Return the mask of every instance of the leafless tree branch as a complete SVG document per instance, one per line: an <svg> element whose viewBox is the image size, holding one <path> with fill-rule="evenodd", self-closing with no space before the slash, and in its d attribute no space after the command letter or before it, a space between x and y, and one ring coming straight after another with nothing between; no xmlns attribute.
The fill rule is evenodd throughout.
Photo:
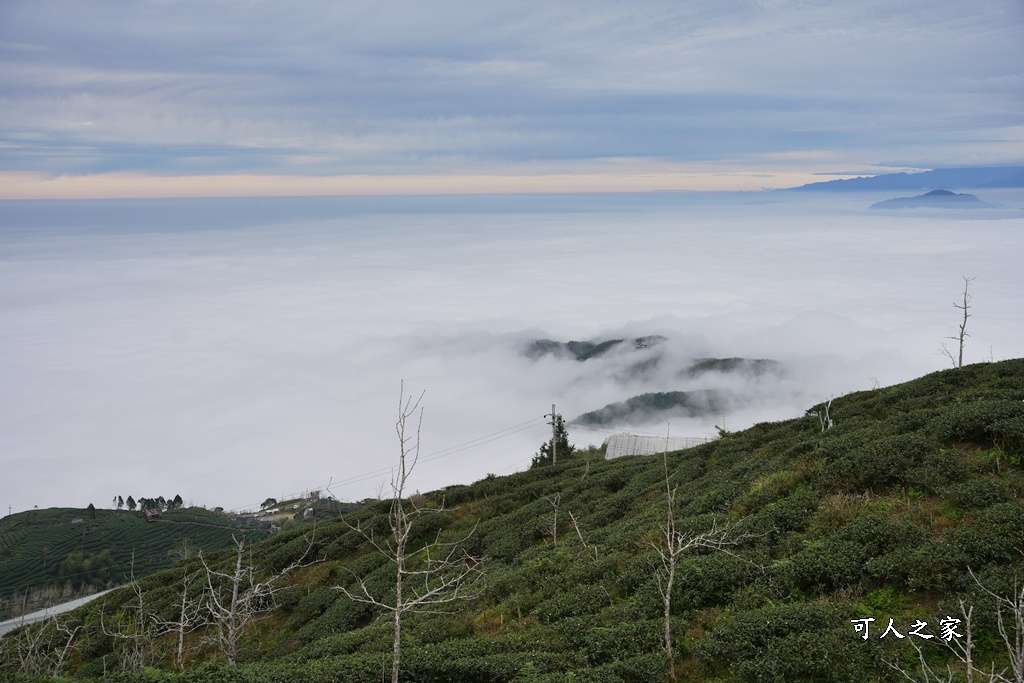
<svg viewBox="0 0 1024 683"><path fill-rule="evenodd" d="M475 528L456 541L441 541L440 530L432 542L417 550L409 549L415 521L426 512L440 512L443 508L425 508L405 499L409 479L418 461L420 451L423 410L420 406L424 392L414 401L404 396L404 381L401 386L396 432L399 443L399 460L391 482L392 498L388 516L389 534L385 540L380 539L370 530L345 522L350 529L360 534L385 560L394 565L395 589L393 598L376 595L367 587L364 579L353 574L357 587L354 591L344 586L335 586L350 600L371 605L391 613L394 625L392 669L392 682L397 683L400 660L402 618L406 612L452 613L442 605L475 599L482 592L483 558L469 555L461 545L475 533ZM412 418L416 419L415 437L409 433L409 425Z"/></svg>
<svg viewBox="0 0 1024 683"><path fill-rule="evenodd" d="M969 292L970 284L977 278L973 277L963 276L964 284L964 288L962 298L962 303L953 302L954 307L962 311L962 319L959 326L959 335L945 338L957 342L959 351L957 358L954 358L952 353L946 348L944 344L940 344L940 351L949 358L955 368L959 368L963 366L963 359L965 343L965 339L970 336L966 331L967 321L970 316L969 311L971 307L970 303L972 298Z"/></svg>
<svg viewBox="0 0 1024 683"><path fill-rule="evenodd" d="M973 658L974 606L968 607L963 600L959 600L963 641L956 637L944 638L940 641L950 652L969 683L980 681L987 683L1024 683L1024 586L1015 579L1013 591L1010 596L1000 595L985 586L969 567L968 571L978 587L995 601L997 630L1003 642L1009 666L997 671L995 662L990 662L988 670L979 667ZM899 672L908 680L918 681L923 677L925 683L951 683L954 679L954 668L947 663L945 671L937 670L928 663L920 646L911 640L919 661L919 676L913 675L895 663L886 661L887 665Z"/></svg>
<svg viewBox="0 0 1024 683"><path fill-rule="evenodd" d="M735 525L719 526L718 520L713 520L711 529L700 533L678 530L675 519L674 506L677 489L671 486L666 450L663 456L666 492L666 512L665 523L661 526L658 541L649 544L658 554L661 566L655 577L659 593L663 601L664 637L664 648L668 666L668 677L671 682L676 680L670 619L673 586L680 558L688 551L698 548L711 548L752 564L749 560L727 549L764 534L736 533Z"/></svg>
<svg viewBox="0 0 1024 683"><path fill-rule="evenodd" d="M205 619L201 624L212 627L213 635L210 639L218 646L231 665L236 664L240 640L249 625L269 616L269 612L274 606L274 595L286 586L279 583L295 569L314 563L304 561L312 549L316 527L301 558L263 580L257 580L259 568L250 561L245 562L245 542L232 537L235 544L235 561L233 570L225 572L212 569L200 552L199 557L203 567L206 586Z"/></svg>

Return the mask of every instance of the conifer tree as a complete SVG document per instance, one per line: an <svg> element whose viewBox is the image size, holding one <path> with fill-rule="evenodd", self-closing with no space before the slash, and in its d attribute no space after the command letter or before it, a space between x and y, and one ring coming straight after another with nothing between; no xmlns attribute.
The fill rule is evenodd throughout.
<svg viewBox="0 0 1024 683"><path fill-rule="evenodd" d="M559 459L572 457L575 453L575 446L570 445L563 417L557 413L554 417L555 424L553 437L542 444L538 452L533 458L531 468L539 467L554 464L556 456Z"/></svg>

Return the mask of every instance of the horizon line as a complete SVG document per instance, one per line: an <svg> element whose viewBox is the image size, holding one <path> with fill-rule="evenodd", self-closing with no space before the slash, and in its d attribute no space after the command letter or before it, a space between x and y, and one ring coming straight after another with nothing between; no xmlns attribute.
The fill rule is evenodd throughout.
<svg viewBox="0 0 1024 683"><path fill-rule="evenodd" d="M319 176L239 174L167 176L121 172L80 175L14 172L0 174L0 201L126 199L382 196L424 196L677 193L734 192L763 192L778 189L786 189L821 180L822 176L809 172L723 171L714 172L588 173L559 173L528 175L470 174L448 175L341 175ZM835 174L836 179L848 176Z"/></svg>

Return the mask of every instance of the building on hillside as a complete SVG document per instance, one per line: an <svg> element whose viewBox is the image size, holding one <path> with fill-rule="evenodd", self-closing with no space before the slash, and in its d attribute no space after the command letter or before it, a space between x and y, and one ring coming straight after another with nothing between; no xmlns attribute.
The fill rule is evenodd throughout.
<svg viewBox="0 0 1024 683"><path fill-rule="evenodd" d="M623 433L612 436L605 440L606 452L606 459L632 455L648 455L670 451L675 451L693 447L709 442L711 438L697 437L669 436L650 436Z"/></svg>

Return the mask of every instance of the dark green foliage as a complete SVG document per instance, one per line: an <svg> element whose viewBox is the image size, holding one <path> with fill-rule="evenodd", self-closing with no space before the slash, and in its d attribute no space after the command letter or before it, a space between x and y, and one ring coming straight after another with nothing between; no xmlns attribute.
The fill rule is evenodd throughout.
<svg viewBox="0 0 1024 683"><path fill-rule="evenodd" d="M993 420L987 427L987 432L994 444L1000 449L1007 453L1009 463L1020 467L1024 458L1024 417L1015 416Z"/></svg>
<svg viewBox="0 0 1024 683"><path fill-rule="evenodd" d="M578 585L566 591L561 591L539 604L535 610L539 621L543 623L552 623L561 619L580 616L600 612L610 599L607 590L599 585Z"/></svg>
<svg viewBox="0 0 1024 683"><path fill-rule="evenodd" d="M582 350L576 354L577 360L583 361L600 356L624 341L623 339L613 339L598 343L585 350Z"/></svg>
<svg viewBox="0 0 1024 683"><path fill-rule="evenodd" d="M914 433L882 437L865 443L846 452L824 466L820 472L818 481L830 489L857 492L882 487L908 485L912 478L912 474L935 449L937 444L926 436Z"/></svg>
<svg viewBox="0 0 1024 683"><path fill-rule="evenodd" d="M963 441L980 444L992 441L994 427L1002 434L1004 429L1018 421L1024 416L1024 404L1019 400L993 400L980 398L973 401L956 403L947 407L928 423L928 427L935 437L946 442Z"/></svg>
<svg viewBox="0 0 1024 683"><path fill-rule="evenodd" d="M624 341L624 339L615 339L598 342L578 341L560 342L548 339L542 339L531 342L524 350L524 355L530 358L539 358L546 355L567 356L579 361L583 361L600 356ZM661 341L662 337L635 339L638 349L645 339Z"/></svg>
<svg viewBox="0 0 1024 683"><path fill-rule="evenodd" d="M999 503L1010 502L1013 498L1013 488L1009 483L996 476L982 476L968 480L958 482L947 487L944 491L945 495L954 503L961 508L967 510L988 508Z"/></svg>
<svg viewBox="0 0 1024 683"><path fill-rule="evenodd" d="M999 657L992 602L977 588L969 569L997 591L1007 591L1024 560L1024 495L1018 453L1024 395L1024 361L1007 361L936 373L903 385L836 398L829 411L836 424L823 432L816 417L756 425L704 446L667 455L680 532L698 533L718 522L753 535L725 552L703 549L688 553L680 561L670 617L681 681L832 681L897 680L883 658L915 666L912 649L903 641L864 642L855 634L849 619L865 617L901 622L955 612L959 597L977 606L979 657ZM413 532L416 540L468 538L466 549L485 558L486 590L476 601L453 607L454 614L414 614L403 625L403 681L658 681L667 671L662 648L662 602L653 576L660 562L652 546L664 521L665 485L662 458L636 457L611 460L559 457L559 463L427 494L426 499L448 507L445 513L422 516ZM187 673L118 673L109 680L138 681L373 681L390 662L392 643L388 612L345 599L335 586L354 587L357 576L385 600L394 583L387 562L344 521L386 534L389 503L384 501L345 518L318 522L311 555L323 560L295 574L270 619L245 636L249 662L233 668L217 663L214 651L196 647ZM253 546L254 561L267 571L278 570L302 555L312 529L300 526ZM78 646L70 670L85 679L99 677L104 654L109 664L112 644L92 626ZM173 612L176 582L193 564L142 580L155 609L165 618ZM0 560L20 546L23 530L0 527ZM100 600L108 614L124 608L128 597L122 591ZM550 500L560 498L556 545ZM928 655L942 669L946 655L937 647ZM170 670L164 642L157 667ZM207 556L224 566L228 555Z"/></svg>
<svg viewBox="0 0 1024 683"><path fill-rule="evenodd" d="M915 486L933 494L940 493L963 482L974 472L976 468L965 454L954 450L942 449L937 451L933 450L922 457L919 462L908 468L906 474L906 481L909 486Z"/></svg>
<svg viewBox="0 0 1024 683"><path fill-rule="evenodd" d="M894 554L905 561L908 549L917 549L928 542L925 533L915 525L878 514L856 517L820 541L805 541L805 548L792 556L786 564L787 577L796 587L821 593L827 593L846 588L865 588L883 581L894 581L902 579L895 570L903 565L890 559Z"/></svg>
<svg viewBox="0 0 1024 683"><path fill-rule="evenodd" d="M864 672L870 662L860 640L852 637L847 612L834 605L793 603L777 605L748 611L718 625L707 640L697 647L698 657L711 669L726 669L739 680L761 683L796 683L802 681L852 681L864 679Z"/></svg>
<svg viewBox="0 0 1024 683"><path fill-rule="evenodd" d="M1024 501L1019 499L1012 502L1004 503L983 510L978 516L966 519L963 524L950 530L946 535L948 544L962 566L979 568L995 562L1008 563L1019 559L1021 550L1024 549Z"/></svg>
<svg viewBox="0 0 1024 683"><path fill-rule="evenodd" d="M80 551L70 553L59 566L58 579L59 583L69 585L76 589L88 586L103 588L114 580L117 567L109 549L106 549L97 554L86 554Z"/></svg>
<svg viewBox="0 0 1024 683"><path fill-rule="evenodd" d="M679 374L694 378L710 372L730 373L737 372L759 376L769 372L781 373L782 365L775 361L766 359L735 358L710 358L700 359Z"/></svg>
<svg viewBox="0 0 1024 683"><path fill-rule="evenodd" d="M0 520L0 620L8 617L16 599L23 599L25 592L52 586L58 588L69 586L76 591L86 588L100 589L124 583L130 574L133 555L135 576L143 576L170 567L173 561L170 552L186 541L196 550L210 551L230 546L232 534L244 534L247 539L257 540L268 535L267 531L242 528L227 518L200 508L169 510L163 514L163 521L147 523L142 517L123 511L95 510L96 518L90 518L85 510L69 508L52 508L15 514Z"/></svg>
<svg viewBox="0 0 1024 683"><path fill-rule="evenodd" d="M553 436L542 445L532 461L531 467L541 467L550 465L557 460L570 459L575 453L575 447L569 443L568 436L562 416L557 414L552 416L554 423Z"/></svg>
<svg viewBox="0 0 1024 683"><path fill-rule="evenodd" d="M658 392L646 393L630 398L623 402L609 404L599 409L585 413L574 419L572 423L590 426L610 426L633 422L648 421L652 419L652 413L671 411L673 415L692 417L717 414L723 411L726 405L725 399L718 391L710 390Z"/></svg>

